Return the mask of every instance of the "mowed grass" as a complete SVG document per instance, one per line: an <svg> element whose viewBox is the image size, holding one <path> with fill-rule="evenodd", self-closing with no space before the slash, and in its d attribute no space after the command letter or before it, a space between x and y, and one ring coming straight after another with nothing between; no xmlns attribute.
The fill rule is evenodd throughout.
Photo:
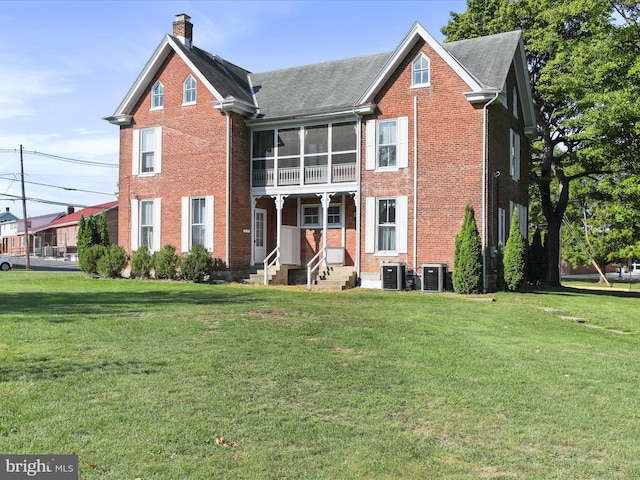
<svg viewBox="0 0 640 480"><path fill-rule="evenodd" d="M640 474L640 361L638 297L622 292L593 292L574 289L477 297L355 290L339 293L314 293L292 288L268 288L239 285L216 286L166 282L91 280L81 274L14 271L0 275L0 452L28 454L78 454L81 479L455 479L486 478L550 479L639 478ZM237 446L217 446L216 435Z"/></svg>

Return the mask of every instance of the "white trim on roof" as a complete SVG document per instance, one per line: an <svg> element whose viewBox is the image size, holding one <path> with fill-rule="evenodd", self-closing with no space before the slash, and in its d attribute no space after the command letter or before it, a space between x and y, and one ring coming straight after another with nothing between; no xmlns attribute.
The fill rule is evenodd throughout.
<svg viewBox="0 0 640 480"><path fill-rule="evenodd" d="M469 87L474 92L479 92L483 90L482 84L436 41L417 21L390 57L374 80L357 102L359 104L373 101L373 97L392 75L417 41L421 38L440 56Z"/></svg>
<svg viewBox="0 0 640 480"><path fill-rule="evenodd" d="M150 58L123 100L113 115L106 117L102 117L106 120L116 124L125 124L131 121L130 113L140 97L149 86L153 78L172 49L181 58L192 72L212 94L219 101L225 100L221 95L184 53L181 48L170 35L166 34Z"/></svg>

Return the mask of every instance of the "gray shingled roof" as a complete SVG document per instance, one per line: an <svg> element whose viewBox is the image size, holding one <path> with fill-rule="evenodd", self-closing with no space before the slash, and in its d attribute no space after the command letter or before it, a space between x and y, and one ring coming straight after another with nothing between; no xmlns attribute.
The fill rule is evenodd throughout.
<svg viewBox="0 0 640 480"><path fill-rule="evenodd" d="M485 86L497 89L501 89L506 79L521 35L520 31L514 31L442 44L444 48L453 56L478 80Z"/></svg>
<svg viewBox="0 0 640 480"><path fill-rule="evenodd" d="M253 100L247 75L251 72L228 62L197 47L187 48L176 37L172 37L176 43L195 66L209 81L220 94L225 98L232 97L253 104Z"/></svg>
<svg viewBox="0 0 640 480"><path fill-rule="evenodd" d="M266 119L326 113L354 106L361 95L371 83L391 54L386 53L341 60L254 74L250 75L261 116Z"/></svg>

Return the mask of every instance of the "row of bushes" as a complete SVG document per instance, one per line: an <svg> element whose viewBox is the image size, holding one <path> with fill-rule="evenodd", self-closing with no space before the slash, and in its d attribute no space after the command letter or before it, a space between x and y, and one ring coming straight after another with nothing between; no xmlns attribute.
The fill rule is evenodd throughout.
<svg viewBox="0 0 640 480"><path fill-rule="evenodd" d="M547 246L542 242L540 232L537 228L530 246L520 233L520 224L518 210L514 209L509 236L505 246L499 245L496 260L497 290L517 291L527 284L538 285L544 282L547 271ZM454 292L464 294L474 294L483 292L482 251L482 246L480 237L472 208L467 204L461 229L456 238L455 244L452 280Z"/></svg>
<svg viewBox="0 0 640 480"><path fill-rule="evenodd" d="M195 245L187 255L183 257L176 253L176 248L172 245L166 245L159 251L151 254L146 245L141 246L138 250L134 251L130 257L120 245L113 244L108 247L99 244L95 244L79 252L79 266L86 273L93 276L109 278L118 278L122 276L126 268L130 265L130 278L182 279L199 283L209 280L215 271L226 270L226 264L220 259L212 259L203 245Z"/></svg>

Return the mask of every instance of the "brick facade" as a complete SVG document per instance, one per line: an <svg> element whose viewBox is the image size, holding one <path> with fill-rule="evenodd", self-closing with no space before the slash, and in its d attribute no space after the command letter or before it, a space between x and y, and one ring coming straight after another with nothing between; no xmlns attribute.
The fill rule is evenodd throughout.
<svg viewBox="0 0 640 480"><path fill-rule="evenodd" d="M480 232L484 232L488 276L492 275L492 255L498 243L498 208L508 210L515 203L526 207L529 149L522 106L514 116L512 91L519 83L513 62L500 101L487 94L481 102L469 100L470 80L425 34L408 45L371 98L372 109L351 115L302 118L298 121L274 119L260 125L259 110L241 101L236 109L236 97L220 95L202 81L202 76L175 46L155 52L161 56L157 68L144 78L144 86L130 107L107 119L120 125L120 177L119 242L128 252L132 250L132 201L161 198L160 246L171 244L179 248L183 223L181 201L182 197L205 196L214 198L214 234L212 256L224 260L234 272L248 272L254 257L255 234L254 209L266 210L266 255L277 247L279 217L283 226L299 228L301 268L325 245L345 248L345 265L353 265L361 276L379 280L382 262L400 262L417 271L424 263L444 263L452 270L455 237L460 228L466 203L473 207ZM299 191L276 183L268 188L252 186L252 133L255 129L276 128L284 121L287 127L300 128L337 121L353 122L358 131L357 179L348 185L324 185L314 191L304 180ZM367 247L366 232L374 226L367 224L367 201L387 197L406 199L406 251L377 253ZM372 168L366 163L368 120L408 119L408 164L384 171ZM141 129L162 127L162 170L154 175L132 175L133 134ZM342 225L326 228L302 225L302 205L321 204L321 196L342 207ZM412 62L421 52L430 60L430 85L412 87ZM520 180L513 180L509 174L511 129L520 136ZM183 83L189 74L197 80L197 103L183 106ZM151 108L153 86L158 80L164 86L164 106L160 110ZM184 17L174 25L174 34L187 37L186 48L190 48L191 24L184 26ZM225 102L235 105L227 109Z"/></svg>

